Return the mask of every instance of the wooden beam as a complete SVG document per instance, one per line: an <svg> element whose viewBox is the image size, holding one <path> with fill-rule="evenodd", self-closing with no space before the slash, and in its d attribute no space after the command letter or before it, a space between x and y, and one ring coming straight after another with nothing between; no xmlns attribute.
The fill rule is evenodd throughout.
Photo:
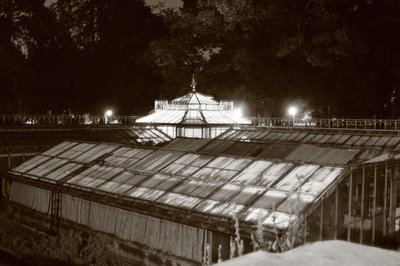
<svg viewBox="0 0 400 266"><path fill-rule="evenodd" d="M320 221L319 236L320 241L324 240L323 239L323 213L324 215L323 210L324 199L322 199L320 207Z"/></svg>
<svg viewBox="0 0 400 266"><path fill-rule="evenodd" d="M335 241L337 239L338 223L338 210L339 194L339 185L338 185L335 192L335 216L334 226L335 228L334 233L334 237Z"/></svg>
<svg viewBox="0 0 400 266"><path fill-rule="evenodd" d="M374 245L375 239L375 229L376 221L375 223L376 209L376 201L377 187L376 189L377 183L377 165L375 162L374 167L374 175L373 192L373 202L372 219L372 245Z"/></svg>
<svg viewBox="0 0 400 266"><path fill-rule="evenodd" d="M359 240L361 245L363 242L363 227L364 213L365 189L365 165L363 165L362 172L362 180L361 197L361 205L360 222L360 238Z"/></svg>
<svg viewBox="0 0 400 266"><path fill-rule="evenodd" d="M353 176L352 171L351 169L349 180L349 185L348 202L348 216L347 233L347 241L350 241L351 237L351 227L350 229L351 223L350 225L351 218L352 200L352 188Z"/></svg>
<svg viewBox="0 0 400 266"><path fill-rule="evenodd" d="M383 237L387 236L386 235L387 217L387 194L388 176L388 163L386 160L385 165L385 173L384 186L384 190L383 207Z"/></svg>

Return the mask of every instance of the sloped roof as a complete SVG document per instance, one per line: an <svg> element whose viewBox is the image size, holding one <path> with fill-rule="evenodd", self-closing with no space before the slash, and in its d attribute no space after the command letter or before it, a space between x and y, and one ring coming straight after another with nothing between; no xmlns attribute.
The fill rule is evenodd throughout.
<svg viewBox="0 0 400 266"><path fill-rule="evenodd" d="M296 130L292 131L288 130L272 130L269 128L251 129L231 129L218 136L219 139L236 140L245 140L250 142L267 143L302 143L323 146L346 148L353 148L376 149L400 151L400 136L394 135L368 135L360 133L344 132L337 131L323 132L304 131Z"/></svg>
<svg viewBox="0 0 400 266"><path fill-rule="evenodd" d="M286 228L293 217L291 206L297 206L300 212L304 211L319 198L334 183L339 181L346 171L345 167L330 166L311 163L301 163L282 160L265 160L257 158L244 158L225 155L202 154L180 150L145 148L135 148L114 144L74 142L64 142L11 170L10 174L39 182L58 184L65 188L87 191L104 194L121 198L159 206L160 208L175 209L180 213L187 211L208 217L212 219L231 218L234 212L243 222L256 223L260 214L264 225L271 227Z"/></svg>
<svg viewBox="0 0 400 266"><path fill-rule="evenodd" d="M207 141L196 139L177 138L171 143L166 144L165 148L170 149L178 149L187 151L191 151L210 154L218 154L231 155L243 157L252 157L269 160L281 160L294 162L311 163L329 165L345 166L353 160L365 160L360 149L354 149L324 147L300 143L259 143L228 139L212 139Z"/></svg>

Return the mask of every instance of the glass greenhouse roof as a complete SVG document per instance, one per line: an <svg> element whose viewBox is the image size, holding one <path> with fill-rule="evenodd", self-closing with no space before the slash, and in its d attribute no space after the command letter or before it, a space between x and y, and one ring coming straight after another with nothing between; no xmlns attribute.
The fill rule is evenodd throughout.
<svg viewBox="0 0 400 266"><path fill-rule="evenodd" d="M64 187L69 187L80 190L104 193L129 200L139 200L143 204L156 204L160 207L168 209L175 208L189 211L216 218L231 218L234 213L243 221L252 223L261 217L263 224L270 226L273 221L280 228L285 228L292 218L292 207L297 203L300 210L304 210L324 193L330 186L339 181L345 172L345 166L340 167L284 161L269 160L248 157L244 158L217 154L201 154L190 151L148 148L136 148L113 144L72 142L67 141L60 144L13 169L8 173L25 178L60 184Z"/></svg>
<svg viewBox="0 0 400 266"><path fill-rule="evenodd" d="M221 125L226 124L230 125L245 124L251 124L251 120L234 114L233 106L233 102L229 101L215 101L212 96L205 95L195 91L175 99L170 102L163 100L155 100L155 109L148 115L140 118L136 120L137 123L156 124L206 124Z"/></svg>
<svg viewBox="0 0 400 266"><path fill-rule="evenodd" d="M333 147L358 148L376 148L390 150L400 150L400 136L388 135L384 135L380 136L351 133L319 133L292 131L278 131L267 129L230 129L219 136L218 139L225 140L236 140L261 143L279 142L288 143L300 143Z"/></svg>
<svg viewBox="0 0 400 266"><path fill-rule="evenodd" d="M128 145L147 144L157 145L166 142L171 141L171 137L170 137L155 127L134 127L114 128L101 127L85 128L75 128L67 129L63 128L33 129L28 128L17 132L9 131L0 131L0 147L21 146L30 146L47 145L45 146L55 145L65 140L93 141L100 142L107 142L124 144Z"/></svg>

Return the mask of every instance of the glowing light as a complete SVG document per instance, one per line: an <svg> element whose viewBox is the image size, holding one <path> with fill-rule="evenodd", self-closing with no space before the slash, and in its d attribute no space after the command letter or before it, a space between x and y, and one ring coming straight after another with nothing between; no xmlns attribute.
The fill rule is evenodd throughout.
<svg viewBox="0 0 400 266"><path fill-rule="evenodd" d="M290 116L291 114L292 118L292 125L294 128L295 122L295 115L297 114L298 110L298 108L294 106L292 106L288 108L288 112Z"/></svg>
<svg viewBox="0 0 400 266"><path fill-rule="evenodd" d="M112 116L112 110L107 110L105 113L105 115L109 117Z"/></svg>
<svg viewBox="0 0 400 266"><path fill-rule="evenodd" d="M241 109L239 108L238 108L234 110L233 114L235 118L241 118L243 117L243 113Z"/></svg>
<svg viewBox="0 0 400 266"><path fill-rule="evenodd" d="M107 124L111 122L111 118L113 114L112 110L106 110L104 114L104 120L105 124Z"/></svg>
<svg viewBox="0 0 400 266"><path fill-rule="evenodd" d="M298 112L298 108L294 106L292 106L288 108L288 111L289 115L293 116L294 117L297 113Z"/></svg>

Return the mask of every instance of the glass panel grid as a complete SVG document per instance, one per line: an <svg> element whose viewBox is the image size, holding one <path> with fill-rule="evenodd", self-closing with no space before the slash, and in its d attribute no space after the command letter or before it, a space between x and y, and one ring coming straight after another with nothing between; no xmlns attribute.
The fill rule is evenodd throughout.
<svg viewBox="0 0 400 266"><path fill-rule="evenodd" d="M276 163L271 166L264 172L262 174L260 178L251 183L253 185L268 187L270 186L277 180L294 165L290 163Z"/></svg>
<svg viewBox="0 0 400 266"><path fill-rule="evenodd" d="M302 165L295 168L288 174L274 187L278 189L286 191L293 191L303 183L310 175L316 171L319 167L318 165Z"/></svg>

